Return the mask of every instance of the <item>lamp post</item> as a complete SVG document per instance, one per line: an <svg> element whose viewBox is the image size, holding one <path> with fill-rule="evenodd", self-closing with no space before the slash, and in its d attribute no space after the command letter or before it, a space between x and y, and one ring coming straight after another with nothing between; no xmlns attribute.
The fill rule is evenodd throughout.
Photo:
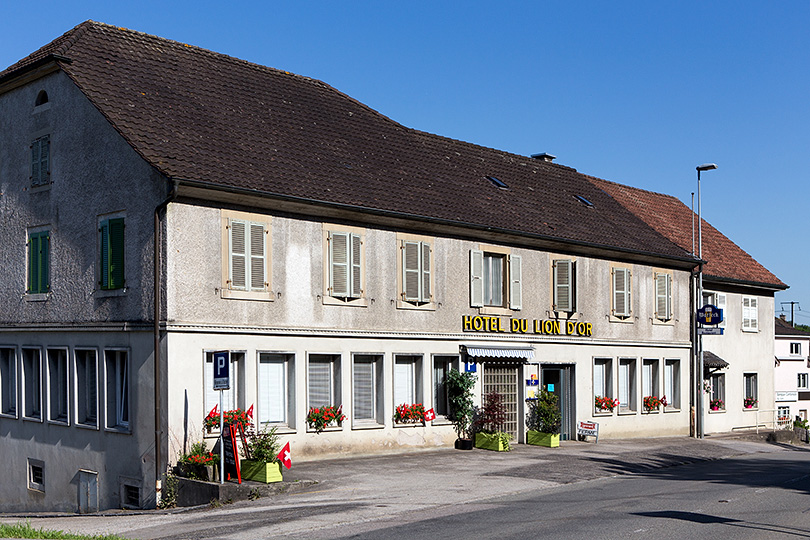
<svg viewBox="0 0 810 540"><path fill-rule="evenodd" d="M698 408L697 434L698 438L703 439L704 435L703 377L704 365L702 335L699 331L696 314L695 324L698 341L698 371L696 379L698 388L697 393L697 410ZM707 163L696 167L698 184L698 257L702 262L702 235L701 190L700 177L702 171L705 171L717 169L717 165L713 163ZM701 262L699 266L698 279L698 298L697 307L702 307L703 299L703 263Z"/></svg>

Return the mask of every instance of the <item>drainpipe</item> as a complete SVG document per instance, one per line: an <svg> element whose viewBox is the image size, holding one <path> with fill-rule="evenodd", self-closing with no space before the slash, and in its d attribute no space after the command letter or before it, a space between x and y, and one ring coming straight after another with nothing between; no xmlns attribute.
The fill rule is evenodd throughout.
<svg viewBox="0 0 810 540"><path fill-rule="evenodd" d="M153 282L154 290L154 386L155 420L155 482L156 506L160 504L162 495L161 442L162 427L161 422L161 380L160 369L161 365L160 344L160 319L161 297L161 272L162 262L161 258L160 225L161 220L160 215L176 197L179 182L175 180L172 185L169 197L156 207L154 215L154 251L153 255L154 267L154 278Z"/></svg>

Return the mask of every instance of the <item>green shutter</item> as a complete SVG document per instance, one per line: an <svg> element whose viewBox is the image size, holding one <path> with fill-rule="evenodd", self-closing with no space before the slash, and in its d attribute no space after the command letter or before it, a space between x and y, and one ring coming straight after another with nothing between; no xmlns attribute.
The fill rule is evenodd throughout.
<svg viewBox="0 0 810 540"><path fill-rule="evenodd" d="M48 231L41 233L40 244L40 293L47 293L50 289L49 262L49 247L50 237Z"/></svg>
<svg viewBox="0 0 810 540"><path fill-rule="evenodd" d="M123 288L125 283L124 278L124 218L116 218L109 220L109 276L108 289L115 289Z"/></svg>
<svg viewBox="0 0 810 540"><path fill-rule="evenodd" d="M100 246L99 244L100 254L99 283L100 289L109 289L109 265L110 267L109 256L110 249L109 246L109 221L105 221L101 223L99 230L100 236Z"/></svg>
<svg viewBox="0 0 810 540"><path fill-rule="evenodd" d="M28 264L29 268L28 287L28 293L33 293L38 292L39 268L39 236L36 234L31 234L29 237L28 249L29 247L29 257Z"/></svg>
<svg viewBox="0 0 810 540"><path fill-rule="evenodd" d="M47 293L50 287L49 278L49 234L47 230L42 232L34 233L29 234L29 271L27 292L31 294Z"/></svg>

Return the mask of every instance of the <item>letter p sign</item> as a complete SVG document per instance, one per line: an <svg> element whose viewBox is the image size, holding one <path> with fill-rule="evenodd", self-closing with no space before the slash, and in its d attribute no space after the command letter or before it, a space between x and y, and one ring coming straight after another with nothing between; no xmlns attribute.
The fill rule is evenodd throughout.
<svg viewBox="0 0 810 540"><path fill-rule="evenodd" d="M220 351L213 353L213 361L214 375L213 390L228 390L230 387L230 376L229 369L230 365L229 356L229 351Z"/></svg>

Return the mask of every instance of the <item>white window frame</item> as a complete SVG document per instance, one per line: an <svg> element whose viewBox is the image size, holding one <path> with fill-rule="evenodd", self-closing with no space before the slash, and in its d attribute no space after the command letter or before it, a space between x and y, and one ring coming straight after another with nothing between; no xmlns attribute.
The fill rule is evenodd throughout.
<svg viewBox="0 0 810 540"><path fill-rule="evenodd" d="M21 357L22 395L22 408L21 415L24 420L39 422L43 422L43 393L42 389L43 373L42 365L43 361L42 349L38 347L23 347L21 350ZM27 356L28 351L35 356L30 359Z"/></svg>
<svg viewBox="0 0 810 540"><path fill-rule="evenodd" d="M342 404L340 397L341 384L340 369L342 358L340 354L326 353L309 353L307 359L307 373L306 378L307 398L307 410L315 407L319 408L325 406L341 406ZM314 402L312 387L312 379L313 371L311 367L313 363L320 364L328 364L328 375L329 387L327 391L328 395L328 399L326 403Z"/></svg>
<svg viewBox="0 0 810 540"><path fill-rule="evenodd" d="M552 310L558 312L571 313L576 312L576 261L573 259L554 259L552 263Z"/></svg>
<svg viewBox="0 0 810 540"><path fill-rule="evenodd" d="M493 315L504 314L509 314L513 311L522 309L522 257L511 252L511 249L497 246L480 245L478 249L470 249L470 306L480 308L480 313ZM495 259L502 260L500 283L501 295L499 304L493 296L495 288L494 275L492 271L493 263Z"/></svg>
<svg viewBox="0 0 810 540"><path fill-rule="evenodd" d="M366 292L366 268L365 255L366 233L365 229L331 224L323 224L324 258L324 285L323 304L328 305L338 305L364 307L368 307L368 300Z"/></svg>
<svg viewBox="0 0 810 540"><path fill-rule="evenodd" d="M435 310L435 275L434 238L401 233L397 233L396 237L398 250L397 261L397 309L416 309Z"/></svg>
<svg viewBox="0 0 810 540"><path fill-rule="evenodd" d="M48 423L68 425L70 421L69 363L68 349L60 347L47 347L46 352L46 371Z"/></svg>
<svg viewBox="0 0 810 540"><path fill-rule="evenodd" d="M74 399L74 421L77 426L97 429L99 425L99 359L98 350L94 348L76 348L73 355L74 359L74 383L73 387ZM93 385L88 384L89 368L92 364ZM88 391L92 388L92 392Z"/></svg>
<svg viewBox="0 0 810 540"><path fill-rule="evenodd" d="M597 357L593 359L592 365L593 369L592 374L592 401L598 396L613 399L613 373L612 371L613 359L608 357ZM597 410L594 402L594 414L598 416L601 415L609 415L613 412Z"/></svg>
<svg viewBox="0 0 810 540"><path fill-rule="evenodd" d="M758 319L758 298L753 296L742 296L742 331L747 332L759 332Z"/></svg>
<svg viewBox="0 0 810 540"><path fill-rule="evenodd" d="M633 313L632 306L632 271L630 267L620 266L611 266L610 273L611 309L610 320L613 321L631 322Z"/></svg>
<svg viewBox="0 0 810 540"><path fill-rule="evenodd" d="M385 406L382 397L385 391L383 382L384 362L384 355L380 353L352 353L352 372L351 376L352 386L352 428L375 427L380 427L384 424L383 415ZM370 365L370 414L364 414L360 416L363 412L360 408L359 392L363 390L359 384L357 376L362 373L364 365Z"/></svg>
<svg viewBox="0 0 810 540"><path fill-rule="evenodd" d="M801 356L801 342L791 342L790 345L790 353L788 353L792 356Z"/></svg>
<svg viewBox="0 0 810 540"><path fill-rule="evenodd" d="M0 346L0 416L14 418L18 418L19 406L19 395L18 388L19 374L18 353L16 347L6 346Z"/></svg>
<svg viewBox="0 0 810 540"><path fill-rule="evenodd" d="M632 358L624 357L619 359L618 384L618 399L620 400L619 409L619 413L636 413L638 409L637 402L637 358Z"/></svg>
<svg viewBox="0 0 810 540"><path fill-rule="evenodd" d="M412 405L418 403L424 403L422 396L422 386L421 381L423 356L418 354L394 354L393 387L393 404L394 408L402 404Z"/></svg>
<svg viewBox="0 0 810 540"><path fill-rule="evenodd" d="M272 284L272 245L271 234L272 217L266 215L228 210L220 210L221 228L221 260L222 258L220 297L228 299L263 301L273 301ZM241 237L244 253L234 253L234 240ZM235 264L240 258L244 260L244 278L241 270L235 272ZM237 234L241 230L242 235Z"/></svg>
<svg viewBox="0 0 810 540"><path fill-rule="evenodd" d="M728 311L726 310L727 298L727 293L709 292L704 290L703 297L703 303L713 305L723 311L723 320L717 326L721 328L725 328L728 316Z"/></svg>
<svg viewBox="0 0 810 540"><path fill-rule="evenodd" d="M643 407L643 398L650 396L661 398L660 387L660 360L653 358L644 358L642 361L642 409Z"/></svg>
<svg viewBox="0 0 810 540"><path fill-rule="evenodd" d="M758 403L751 408L753 409L759 409L758 382L758 374L754 372L747 372L743 374L743 399L753 397Z"/></svg>
<svg viewBox="0 0 810 540"><path fill-rule="evenodd" d="M45 493L45 468L44 461L31 458L27 458L27 486L29 490ZM38 469L38 474L34 471Z"/></svg>
<svg viewBox="0 0 810 540"><path fill-rule="evenodd" d="M449 404L446 387L446 381L438 377L439 371L437 368L437 363L444 363L444 368L441 372L444 378L453 367L458 368L459 362L459 355L450 355L435 354L432 356L431 369L431 377L432 383L431 398L432 406L436 415L436 420L433 420L434 424L438 422L448 422L447 415L449 412Z"/></svg>
<svg viewBox="0 0 810 540"><path fill-rule="evenodd" d="M681 364L680 359L665 359L664 364L664 395L667 400L667 405L664 410L680 410L681 406L681 373L680 368Z"/></svg>
<svg viewBox="0 0 810 540"><path fill-rule="evenodd" d="M257 351L257 407L256 418L257 424L291 427L294 425L295 381L295 355L291 353L266 351ZM276 404L271 403L268 395L270 391L262 386L268 382L277 387ZM269 380L268 375L280 375L281 380ZM263 369L263 365L276 367L270 370ZM276 411L276 418L271 417L271 411Z"/></svg>
<svg viewBox="0 0 810 540"><path fill-rule="evenodd" d="M246 350L229 350L230 372L230 388L223 391L222 401L224 410L231 410L239 408L243 405L244 375L244 364L246 356ZM226 349L205 349L203 353L203 417L209 413L215 406L220 407L219 390L213 390L214 369L213 358L214 353ZM218 425L214 431L218 432Z"/></svg>
<svg viewBox="0 0 810 540"><path fill-rule="evenodd" d="M104 353L106 400L105 415L105 427L107 431L129 432L132 421L131 412L132 391L131 378L131 362L129 350L125 348L104 348Z"/></svg>
<svg viewBox="0 0 810 540"><path fill-rule="evenodd" d="M810 374L806 373L797 373L797 390L806 390L810 388Z"/></svg>
<svg viewBox="0 0 810 540"><path fill-rule="evenodd" d="M725 374L721 373L714 373L709 376L711 391L709 395L709 404L712 400L719 399L723 401L723 405L717 412L726 410L728 405L726 400L725 381Z"/></svg>

